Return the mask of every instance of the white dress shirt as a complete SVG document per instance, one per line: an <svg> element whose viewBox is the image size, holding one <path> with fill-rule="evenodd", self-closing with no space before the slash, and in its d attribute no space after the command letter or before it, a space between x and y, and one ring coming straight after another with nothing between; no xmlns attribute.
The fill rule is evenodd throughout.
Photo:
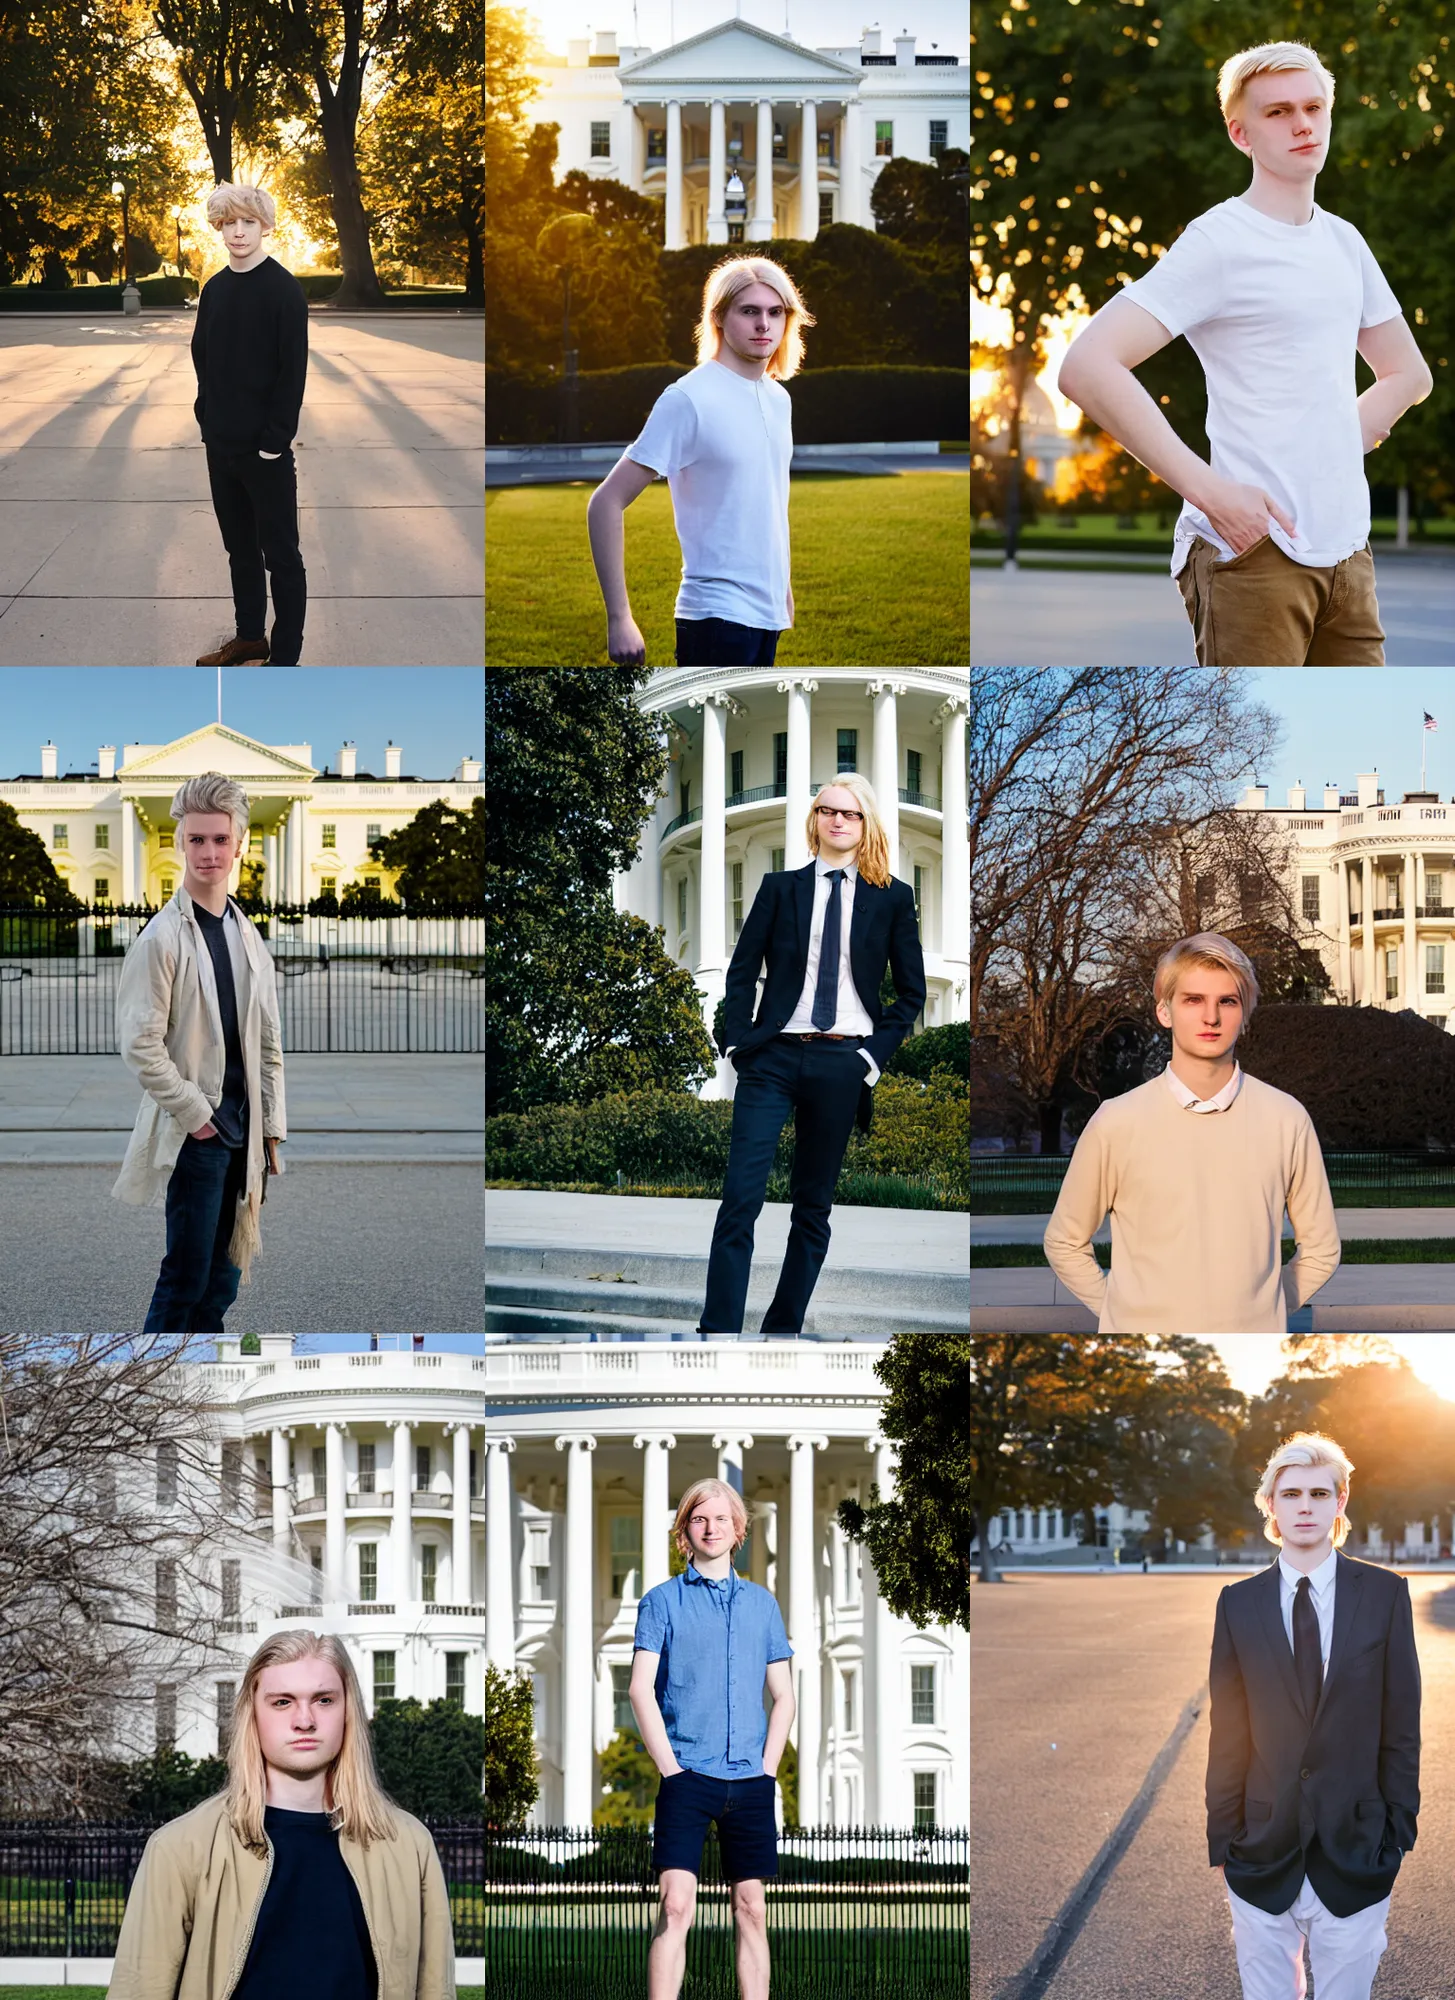
<svg viewBox="0 0 1455 2000"><path fill-rule="evenodd" d="M1323 1669L1327 1673L1333 1630L1337 1551L1332 1549L1325 1560L1309 1574L1310 1592L1317 1616ZM1296 1591L1304 1573L1290 1564L1281 1552L1277 1563L1280 1574L1280 1601L1283 1621L1291 1652L1294 1646L1293 1629L1293 1608Z"/></svg>
<svg viewBox="0 0 1455 2000"><path fill-rule="evenodd" d="M1239 1092L1242 1082L1241 1067L1235 1063L1232 1079L1218 1092L1208 1099L1200 1099L1175 1073L1170 1064L1163 1073L1169 1087L1177 1101L1186 1109L1201 1113L1217 1112L1228 1109Z"/></svg>
<svg viewBox="0 0 1455 2000"><path fill-rule="evenodd" d="M833 864L820 855L815 858L814 896L804 983L796 1007L781 1032L786 1034L822 1032L854 1036L872 1034L874 1026L855 988L850 969L850 943L854 889L859 874L855 862ZM834 885L827 879L834 866L842 867L844 876L840 889L841 911L836 1011L834 1020L826 1030L817 1029L812 1019L817 987L823 933L828 903ZM880 1072L868 1050L861 1050L872 1086Z"/></svg>

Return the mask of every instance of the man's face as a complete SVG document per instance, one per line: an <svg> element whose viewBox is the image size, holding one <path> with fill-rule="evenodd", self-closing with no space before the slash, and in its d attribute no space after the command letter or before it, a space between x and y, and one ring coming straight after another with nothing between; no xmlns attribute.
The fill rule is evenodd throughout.
<svg viewBox="0 0 1455 2000"><path fill-rule="evenodd" d="M1331 1468L1291 1466L1279 1472L1273 1496L1273 1512L1286 1550L1315 1549L1331 1532L1336 1518L1343 1513L1347 1496L1337 1490L1337 1476Z"/></svg>
<svg viewBox="0 0 1455 2000"><path fill-rule="evenodd" d="M709 1560L731 1552L735 1533L731 1509L727 1501L719 1495L710 1495L697 1504L688 1520L686 1530L690 1547L698 1560Z"/></svg>
<svg viewBox="0 0 1455 2000"><path fill-rule="evenodd" d="M1180 1053L1201 1058L1222 1058L1233 1050L1245 1015L1236 982L1228 974L1193 965L1182 974L1168 999L1157 1004L1157 1016L1162 1025L1171 1029L1175 1049Z"/></svg>
<svg viewBox="0 0 1455 2000"><path fill-rule="evenodd" d="M736 295L723 316L722 325L724 338L735 353L748 360L768 361L776 351L782 338L786 322L785 308L777 292L767 285L754 283Z"/></svg>
<svg viewBox="0 0 1455 2000"><path fill-rule="evenodd" d="M188 812L181 823L182 848L187 879L211 885L226 881L241 850L242 838L236 831L230 814Z"/></svg>
<svg viewBox="0 0 1455 2000"><path fill-rule="evenodd" d="M261 243L264 225L256 218L235 215L223 224L222 231L223 241L231 256L241 262L257 251Z"/></svg>
<svg viewBox="0 0 1455 2000"><path fill-rule="evenodd" d="M337 1671L329 1662L315 1657L264 1669L254 1693L254 1710L264 1755L269 1764L293 1776L304 1777L326 1769L341 1751L345 1722L345 1694Z"/></svg>
<svg viewBox="0 0 1455 2000"><path fill-rule="evenodd" d="M1287 182L1311 181L1325 164L1331 129L1331 114L1318 73L1302 69L1256 74L1245 87L1239 107L1228 123L1229 136L1263 171Z"/></svg>
<svg viewBox="0 0 1455 2000"><path fill-rule="evenodd" d="M821 856L836 866L853 857L862 837L863 824L861 819L843 816L862 812L858 798L848 788L831 786L825 790L818 802L818 831Z"/></svg>

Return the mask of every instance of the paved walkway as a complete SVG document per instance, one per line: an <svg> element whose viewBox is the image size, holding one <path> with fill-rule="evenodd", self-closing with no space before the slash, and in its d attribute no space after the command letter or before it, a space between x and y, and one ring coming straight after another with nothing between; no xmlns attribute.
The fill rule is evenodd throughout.
<svg viewBox="0 0 1455 2000"><path fill-rule="evenodd" d="M234 629L227 563L210 502L205 456L193 416L192 315L122 316L0 316L0 665L187 665ZM483 656L483 322L398 314L349 319L310 314L310 366L297 441L300 528L309 594L305 665L478 665Z"/></svg>
<svg viewBox="0 0 1455 2000"><path fill-rule="evenodd" d="M1455 1264L1342 1265L1305 1308L1290 1320L1290 1331L1455 1331ZM983 1269L971 1264L971 1328L978 1331L1096 1332L1096 1320L1090 1311L1060 1284L1050 1270Z"/></svg>

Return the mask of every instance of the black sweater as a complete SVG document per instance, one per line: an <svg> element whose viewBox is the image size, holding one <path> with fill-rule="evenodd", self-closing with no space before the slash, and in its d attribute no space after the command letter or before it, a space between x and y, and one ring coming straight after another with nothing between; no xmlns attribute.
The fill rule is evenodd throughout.
<svg viewBox="0 0 1455 2000"><path fill-rule="evenodd" d="M273 1868L258 1914L245 1966L232 2000L298 2000L377 2000L378 1974L361 1899L326 1813L306 1813L267 1806L264 1813L264 1829L274 1848Z"/></svg>
<svg viewBox="0 0 1455 2000"><path fill-rule="evenodd" d="M201 291L191 348L199 388L194 410L205 443L225 449L249 449L280 453L287 449L297 432L306 373L308 346L306 297L296 278L270 257L250 271L238 273L229 266L214 274Z"/></svg>

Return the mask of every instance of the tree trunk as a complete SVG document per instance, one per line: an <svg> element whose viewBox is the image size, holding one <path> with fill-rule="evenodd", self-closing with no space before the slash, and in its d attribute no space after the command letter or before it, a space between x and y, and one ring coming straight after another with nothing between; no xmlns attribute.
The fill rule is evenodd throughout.
<svg viewBox="0 0 1455 2000"><path fill-rule="evenodd" d="M343 283L331 302L336 307L383 307L387 302L375 270L356 159L357 90L333 92L324 74L315 71L314 79L320 104L321 122L332 185L331 199L340 252Z"/></svg>
<svg viewBox="0 0 1455 2000"><path fill-rule="evenodd" d="M1003 1577L994 1565L992 1551L983 1535L980 1539L979 1562L979 1575L981 1582L987 1583L1004 1581Z"/></svg>
<svg viewBox="0 0 1455 2000"><path fill-rule="evenodd" d="M1040 1149L1042 1156L1061 1154L1061 1136L1062 1108L1058 1100L1048 1103L1042 1102L1038 1107L1040 1134Z"/></svg>

